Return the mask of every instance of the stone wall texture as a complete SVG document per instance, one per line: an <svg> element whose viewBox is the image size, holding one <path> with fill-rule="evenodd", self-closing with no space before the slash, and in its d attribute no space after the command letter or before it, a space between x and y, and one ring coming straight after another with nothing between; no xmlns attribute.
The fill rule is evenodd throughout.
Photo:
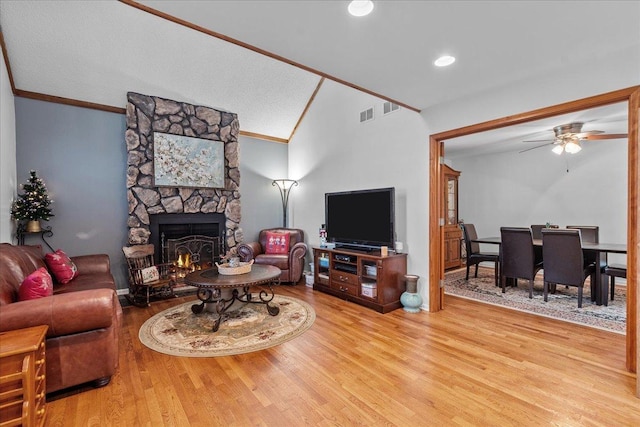
<svg viewBox="0 0 640 427"><path fill-rule="evenodd" d="M226 250L234 250L242 240L242 231L239 226L241 218L240 180L238 149L239 122L236 114L147 95L130 92L127 95L125 144L127 151L127 183L129 244L145 244L150 241L149 215L163 213L225 213L225 236ZM157 187L153 185L153 132L160 132L224 142L225 162L225 189L197 189L191 188Z"/></svg>

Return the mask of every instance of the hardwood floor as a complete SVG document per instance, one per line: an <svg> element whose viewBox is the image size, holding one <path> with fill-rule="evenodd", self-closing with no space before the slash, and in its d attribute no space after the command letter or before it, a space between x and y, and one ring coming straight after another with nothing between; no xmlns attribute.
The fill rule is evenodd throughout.
<svg viewBox="0 0 640 427"><path fill-rule="evenodd" d="M49 396L47 422L48 426L247 426L316 426L537 425L578 425L627 426L640 424L640 400L634 397L635 375L625 371L625 336L448 296L446 309L437 313L409 314L400 309L385 315L300 286L278 288L276 292L303 299L315 307L317 318L310 330L287 343L255 353L217 358L181 358L160 354L144 347L137 338L139 326L150 316L194 296L158 302L146 309L124 308L119 370L107 387Z"/></svg>

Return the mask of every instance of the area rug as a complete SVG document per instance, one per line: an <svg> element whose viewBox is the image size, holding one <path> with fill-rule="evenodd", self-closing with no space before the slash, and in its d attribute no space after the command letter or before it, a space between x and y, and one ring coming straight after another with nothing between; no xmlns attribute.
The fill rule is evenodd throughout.
<svg viewBox="0 0 640 427"><path fill-rule="evenodd" d="M283 343L302 334L311 327L315 319L315 312L309 304L292 297L277 295L270 304L279 307L280 313L274 317L268 314L265 306L261 304L238 304L238 308L234 307L225 314L229 317L222 322L217 332L211 332L218 315L206 310L199 314L194 314L191 309L192 304L201 303L197 299L166 310L153 316L142 325L139 332L139 339L146 346L156 351L174 356L197 357L211 357L241 354L269 348ZM253 296L257 299L257 294Z"/></svg>
<svg viewBox="0 0 640 427"><path fill-rule="evenodd" d="M499 287L495 286L493 269L480 267L477 278L473 278L473 268L471 269L469 281L465 281L465 269L457 270L445 274L445 293L531 313L607 330L619 333L626 333L626 286L616 283L614 301L609 300L608 306L599 306L591 301L589 280L583 288L583 308L578 308L577 288L558 285L555 294L549 293L548 301L544 303L543 294L543 280L540 274L534 283L533 299L528 298L528 282L520 279L517 287L507 287L504 295Z"/></svg>

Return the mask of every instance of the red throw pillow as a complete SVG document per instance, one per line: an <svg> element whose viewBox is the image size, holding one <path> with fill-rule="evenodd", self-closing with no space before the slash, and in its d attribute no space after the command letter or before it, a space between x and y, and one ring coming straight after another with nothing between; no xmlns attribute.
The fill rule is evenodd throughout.
<svg viewBox="0 0 640 427"><path fill-rule="evenodd" d="M29 300L53 295L53 285L52 278L45 267L41 267L25 278L21 284L18 294L20 301Z"/></svg>
<svg viewBox="0 0 640 427"><path fill-rule="evenodd" d="M266 254L288 254L289 248L290 233L267 232L266 249Z"/></svg>
<svg viewBox="0 0 640 427"><path fill-rule="evenodd" d="M45 261L48 267L56 278L56 281L62 284L66 284L76 277L78 273L77 267L65 252L59 249L52 253L47 253L45 256Z"/></svg>

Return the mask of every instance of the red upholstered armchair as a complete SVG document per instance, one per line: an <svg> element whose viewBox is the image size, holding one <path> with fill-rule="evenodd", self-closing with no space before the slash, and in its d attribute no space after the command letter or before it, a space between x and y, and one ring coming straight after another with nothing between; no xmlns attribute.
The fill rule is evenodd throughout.
<svg viewBox="0 0 640 427"><path fill-rule="evenodd" d="M304 232L300 229L282 228L262 229L259 234L258 241L254 242L240 244L237 250L242 262L247 262L253 259L255 264L272 265L281 269L280 281L296 283L301 280L304 267L304 261L307 250L307 246L304 242ZM288 250L286 253L267 253L268 235L275 233L285 233L289 235Z"/></svg>

